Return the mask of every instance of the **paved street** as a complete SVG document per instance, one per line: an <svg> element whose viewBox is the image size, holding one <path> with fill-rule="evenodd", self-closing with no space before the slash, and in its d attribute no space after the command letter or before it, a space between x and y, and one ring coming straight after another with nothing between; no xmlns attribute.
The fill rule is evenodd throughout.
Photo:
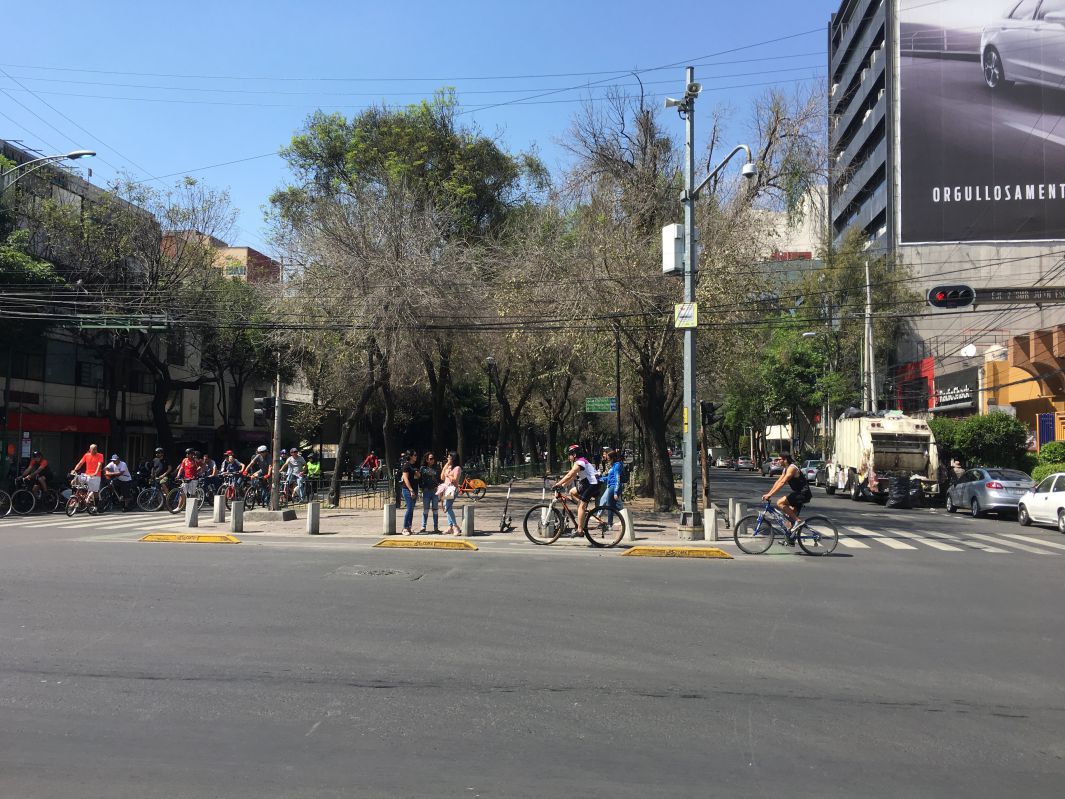
<svg viewBox="0 0 1065 799"><path fill-rule="evenodd" d="M371 550L369 539L276 538L227 546L136 543L130 540L134 519L69 520L0 526L0 795L25 797L494 796L1058 796L1065 777L1065 691L1061 686L1062 537L1048 530L1025 533L1042 544L1023 549L1016 524L913 511L895 513L818 494L813 506L853 531L838 557L742 556L730 561L633 559L576 546L537 548L512 533L502 545L479 539L479 552ZM715 471L713 486L752 498L768 481Z"/></svg>

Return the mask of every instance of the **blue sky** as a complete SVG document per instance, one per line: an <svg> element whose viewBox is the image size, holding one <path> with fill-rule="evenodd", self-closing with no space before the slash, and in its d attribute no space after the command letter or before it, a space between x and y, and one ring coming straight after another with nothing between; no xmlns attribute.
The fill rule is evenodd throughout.
<svg viewBox="0 0 1065 799"><path fill-rule="evenodd" d="M734 108L737 125L749 118L744 105L774 84L787 85L824 76L826 24L838 0L755 0L751 2L706 2L666 6L634 1L506 3L470 2L227 2L142 3L116 2L79 3L44 0L9 9L0 65L0 138L16 139L48 154L82 147L100 152L91 164L94 182L104 184L121 168L143 180L159 177L167 183L186 173L231 192L240 216L230 242L266 249L262 205L287 176L283 161L273 153L287 142L312 111L320 107L352 115L371 103L414 103L443 86L455 86L467 120L511 150L537 148L551 169L564 167L567 155L556 145L584 98L602 96L604 87L636 83L627 70L674 66L640 73L650 94L676 94L684 79L683 65L693 62L706 89L700 99L697 122L704 134L715 106Z"/></svg>

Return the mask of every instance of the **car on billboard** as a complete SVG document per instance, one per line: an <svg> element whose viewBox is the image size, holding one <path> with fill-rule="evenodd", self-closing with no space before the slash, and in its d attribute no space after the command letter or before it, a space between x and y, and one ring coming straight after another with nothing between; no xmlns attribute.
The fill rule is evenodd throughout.
<svg viewBox="0 0 1065 799"><path fill-rule="evenodd" d="M981 38L981 58L985 84L992 90L999 90L1015 82L1031 83L1065 90L1065 0L1022 0L1009 6L1005 15L994 23L983 28Z"/></svg>

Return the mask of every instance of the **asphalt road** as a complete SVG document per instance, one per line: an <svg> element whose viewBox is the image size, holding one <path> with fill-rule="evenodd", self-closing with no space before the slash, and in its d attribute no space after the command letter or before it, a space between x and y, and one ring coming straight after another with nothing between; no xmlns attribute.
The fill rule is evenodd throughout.
<svg viewBox="0 0 1065 799"><path fill-rule="evenodd" d="M1065 238L1065 219L1063 199L1029 202L932 203L933 187L985 186L1065 182L1065 93L1020 83L994 92L985 87L979 61L902 57L901 62L901 189L903 197L902 234L905 241Z"/></svg>
<svg viewBox="0 0 1065 799"><path fill-rule="evenodd" d="M503 547L467 553L373 550L358 542L310 547L298 540L276 547L147 544L85 536L78 529L3 525L0 540L0 797L328 797L967 796L1060 796L1065 774L1061 558L1011 548L1010 554L869 546L826 559L783 553L728 561L642 559L576 548ZM1017 524L906 510L887 520L881 508L818 493L810 510L865 529L1017 532ZM715 471L711 485L716 494L755 497L769 481ZM1030 534L1056 543L1065 540L1050 530Z"/></svg>

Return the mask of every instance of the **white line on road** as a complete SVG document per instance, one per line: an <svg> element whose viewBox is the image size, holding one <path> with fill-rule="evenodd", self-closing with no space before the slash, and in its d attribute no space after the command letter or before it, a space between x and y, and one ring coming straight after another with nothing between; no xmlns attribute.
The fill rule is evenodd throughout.
<svg viewBox="0 0 1065 799"><path fill-rule="evenodd" d="M1056 549L1065 550L1065 545L1058 543L1020 534L1006 533L1002 533L1004 537L1027 542L1040 546L1051 547Z"/></svg>
<svg viewBox="0 0 1065 799"><path fill-rule="evenodd" d="M1002 538L978 533L968 533L972 537L991 542L991 543L1015 548L1024 551L1036 554L1045 555L1053 555L1057 553L1044 549L1040 549L1011 541L1002 540Z"/></svg>
<svg viewBox="0 0 1065 799"><path fill-rule="evenodd" d="M856 526L849 526L848 530L862 537L870 538L891 548L901 550L915 550L918 548L911 545L883 535L865 528Z"/></svg>
<svg viewBox="0 0 1065 799"><path fill-rule="evenodd" d="M857 549L870 549L869 545L841 533L838 538L838 543L846 547Z"/></svg>
<svg viewBox="0 0 1065 799"><path fill-rule="evenodd" d="M962 545L991 554L1011 554L1009 551L985 544L978 541L973 541L961 536L940 532L930 532L926 531L926 535L937 538L953 541Z"/></svg>
<svg viewBox="0 0 1065 799"><path fill-rule="evenodd" d="M918 541L928 546L942 551L957 552L963 552L961 548L935 540L931 538L920 535L907 531L897 529L893 529L888 532L908 539Z"/></svg>

